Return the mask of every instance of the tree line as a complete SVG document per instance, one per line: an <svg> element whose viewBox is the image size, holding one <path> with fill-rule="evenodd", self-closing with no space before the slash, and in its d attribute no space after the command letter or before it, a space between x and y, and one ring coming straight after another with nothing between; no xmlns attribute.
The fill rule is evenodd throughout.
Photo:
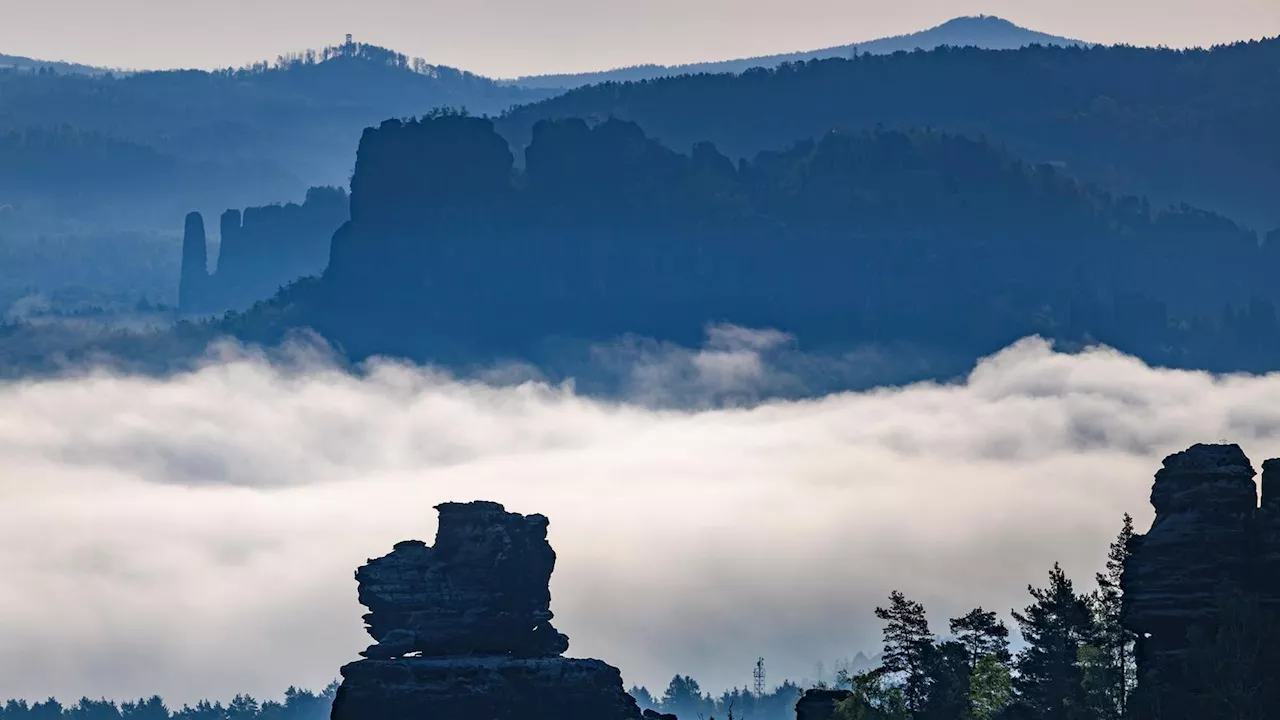
<svg viewBox="0 0 1280 720"><path fill-rule="evenodd" d="M770 690L758 694L747 687L729 689L716 696L703 690L699 683L692 676L676 674L657 697L644 686L632 687L630 692L642 710L649 709L683 718L726 717L731 714L738 718L758 720L792 720L795 716L795 705L805 689L800 685L788 680Z"/></svg>
<svg viewBox="0 0 1280 720"><path fill-rule="evenodd" d="M1267 190L1280 184L1280 144L1269 120L1280 112L1280 38L1204 49L1179 50L1117 46L1035 46L999 52L949 46L933 50L795 62L733 74L696 74L624 83L601 83L510 110L499 122L500 130L519 148L528 143L538 120L570 117L627 119L639 123L658 139L681 151L708 140L734 159L784 147L800 138L817 138L835 127L855 132L866 128L937 129L985 138L1034 163L1055 163L1114 192L1150 196L1158 204L1187 201L1263 229L1280 225L1280 211Z"/></svg>
<svg viewBox="0 0 1280 720"><path fill-rule="evenodd" d="M229 702L200 700L194 706L186 705L173 710L158 696L119 703L110 700L82 698L73 705L64 705L54 698L29 704L26 700L10 700L0 705L0 720L327 720L338 685L336 680L318 693L293 687L287 688L282 701L268 700L260 701L247 694L238 694Z"/></svg>
<svg viewBox="0 0 1280 720"><path fill-rule="evenodd" d="M1097 590L1081 593L1057 564L1050 570L1046 586L1028 588L1032 603L1012 613L1023 647L1015 654L1010 651L1010 630L995 612L977 608L948 622L949 637L941 640L932 632L925 608L896 591L874 612L884 623L884 662L874 670L840 676L835 686L849 690L848 697L840 703L838 717L847 720L1033 720L1108 720L1128 717L1129 700L1136 686L1135 637L1122 626L1120 580L1133 531L1132 519L1125 515L1122 530L1110 548L1105 571L1096 575Z"/></svg>
<svg viewBox="0 0 1280 720"><path fill-rule="evenodd" d="M996 612L979 607L946 622L947 635L940 637L932 630L925 607L895 590L874 615L884 623L882 652L878 667L860 670L840 669L834 683L819 682L812 688L842 690L834 720L1117 720L1139 717L1131 703L1136 688L1135 637L1121 624L1122 596L1120 581L1134 529L1128 514L1108 553L1104 571L1096 574L1096 590L1081 593L1057 564L1050 570L1045 587L1028 586L1031 602L1024 609L1011 611L1022 646L1015 654L1011 649L1011 630ZM704 692L692 677L676 675L662 694L655 696L642 686L631 691L643 707L697 718L733 717L754 720L791 720L803 688L788 682L763 695L735 689L716 697Z"/></svg>

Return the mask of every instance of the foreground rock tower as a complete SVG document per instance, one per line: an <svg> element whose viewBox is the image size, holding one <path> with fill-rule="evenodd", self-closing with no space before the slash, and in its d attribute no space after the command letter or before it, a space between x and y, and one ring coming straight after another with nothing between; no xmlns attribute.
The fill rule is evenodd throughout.
<svg viewBox="0 0 1280 720"><path fill-rule="evenodd" d="M398 543L391 554L371 561L356 572L360 602L371 610L363 618L376 642L362 653L365 659L344 666L331 720L579 720L638 720L642 716L634 699L624 691L620 671L598 660L565 659L569 639L551 626L549 582L556 556L546 539L547 517L510 513L494 502L438 505L439 527L434 547L415 540Z"/></svg>
<svg viewBox="0 0 1280 720"><path fill-rule="evenodd" d="M1122 579L1124 625L1138 636L1137 659L1140 679L1153 670L1161 671L1167 685L1176 687L1187 657L1191 637L1198 631L1211 631L1219 619L1225 598L1233 595L1252 598L1268 614L1280 609L1280 460L1265 460L1260 507L1254 467L1238 445L1197 445L1166 458L1156 475L1150 498L1156 515L1150 531L1133 539Z"/></svg>

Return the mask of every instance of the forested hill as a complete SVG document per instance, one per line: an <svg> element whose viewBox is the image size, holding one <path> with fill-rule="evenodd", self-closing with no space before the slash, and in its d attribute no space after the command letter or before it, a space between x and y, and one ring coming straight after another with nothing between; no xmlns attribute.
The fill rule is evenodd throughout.
<svg viewBox="0 0 1280 720"><path fill-rule="evenodd" d="M757 57L671 66L651 64L594 72L520 77L510 82L524 87L569 89L597 83L635 81L683 74L740 72L757 67L774 67L785 62L798 62L835 57L849 57L856 54L889 54L901 51L928 50L943 46L974 47L989 49L1014 49L1033 44L1048 45L1081 45L1080 41L1030 30L994 16L958 17L936 27L918 32L815 50Z"/></svg>
<svg viewBox="0 0 1280 720"><path fill-rule="evenodd" d="M421 114L439 106L465 107L476 113L497 113L517 103L545 97L547 93L509 87L453 68L433 66L378 47L350 43L237 70L143 72L120 76L21 70L0 71L0 137L0 204L12 207L18 221L45 225L60 220L169 224L192 207L217 208L265 203L300 195L310 186L325 183L345 186L352 168L351 161L361 130L386 118ZM96 181L105 166L115 170L105 182ZM53 178L47 170L54 162L60 169ZM120 197L127 186L131 200Z"/></svg>
<svg viewBox="0 0 1280 720"><path fill-rule="evenodd" d="M579 119L538 124L522 170L513 173L513 156L489 120L446 115L414 122L390 121L364 134L352 183L351 220L335 235L326 274L219 326L252 341L274 342L290 327L315 327L354 357L380 354L449 363L520 357L542 362L550 340L611 341L629 333L690 345L698 343L707 324L723 322L793 332L806 347L846 348L866 344L909 344L968 362L1030 333L1079 342L1100 340L1166 365L1243 368L1272 363L1280 341L1275 315L1280 248L1218 216L1191 209L1156 211L1139 199L1110 197L1046 165L1031 166L983 142L943 133L835 132L736 165L710 145L700 143L689 155L672 152L626 121L609 121L593 128Z"/></svg>
<svg viewBox="0 0 1280 720"><path fill-rule="evenodd" d="M0 53L0 70L9 69L31 70L50 69L62 73L78 73L95 75L109 72L106 68L102 68L60 61L48 61L19 56L9 55Z"/></svg>
<svg viewBox="0 0 1280 720"><path fill-rule="evenodd" d="M1274 131L1280 112L1280 39L1187 51L1125 47L1032 47L1006 51L961 48L819 60L733 74L704 74L586 87L509 112L500 122L500 131L521 148L539 119L616 117L636 121L655 137L677 149L688 150L695 142L710 140L731 157L749 157L761 149L781 149L799 138L815 138L835 127L855 131L869 127L935 129L985 138L1034 163L1048 162L1110 190L1147 196L1156 204L1187 201L1264 229L1280 224L1280 203L1275 202L1275 188L1280 187L1280 134Z"/></svg>

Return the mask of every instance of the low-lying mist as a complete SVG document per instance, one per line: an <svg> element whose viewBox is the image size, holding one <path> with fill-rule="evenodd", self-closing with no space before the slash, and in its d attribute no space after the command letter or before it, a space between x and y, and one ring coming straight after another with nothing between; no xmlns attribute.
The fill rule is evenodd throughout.
<svg viewBox="0 0 1280 720"><path fill-rule="evenodd" d="M571 637L571 655L602 658L621 667L627 682L662 687L674 672L693 674L708 689L749 684L756 656L764 656L772 680L813 678L815 665L878 648L879 626L871 610L895 588L924 603L939 633L949 618L979 604L1002 612L1025 605L1027 583L1041 583L1055 560L1087 588L1126 510L1146 529L1150 480L1162 457L1196 442L1239 441L1256 461L1280 452L1280 377L1228 377L1153 369L1108 349L1067 356L1032 338L981 362L963 382L830 394L806 400L768 400L772 392L804 381L773 366L764 350L778 343L777 335L721 327L706 349L632 352L630 400L601 400L531 380L518 368L464 381L432 369L377 362L352 375L305 349L282 362L230 347L194 372L159 379L100 371L0 385L0 671L4 694L31 698L130 697L160 693L173 704L243 692L274 698L287 685L322 687L366 645L352 571L404 538L433 539L436 503L491 498L519 512L547 514L559 562L551 585L557 626Z"/></svg>

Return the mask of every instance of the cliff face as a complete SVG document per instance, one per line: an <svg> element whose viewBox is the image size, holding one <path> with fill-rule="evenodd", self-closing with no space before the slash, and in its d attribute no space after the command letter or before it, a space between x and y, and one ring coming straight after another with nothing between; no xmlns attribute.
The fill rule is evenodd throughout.
<svg viewBox="0 0 1280 720"><path fill-rule="evenodd" d="M197 255L202 269L207 261L203 242L184 240L184 271L181 279L180 296L188 301L181 304L183 312L208 314L247 308L256 302L270 298L279 288L301 277L321 274L328 261L330 241L334 232L348 217L348 199L345 190L331 188L311 188L303 204L272 205L224 212L220 219L221 243L215 272L203 278L187 271L187 256L190 251L193 269Z"/></svg>
<svg viewBox="0 0 1280 720"><path fill-rule="evenodd" d="M1226 340L1185 336L1209 331L1191 319L1259 301L1257 347L1230 350L1268 364L1280 349L1280 327L1266 311L1280 296L1267 269L1276 264L1254 235L1221 218L1189 209L1154 214L1140 199L1108 197L1047 166L1029 167L995 148L967 137L893 132L831 133L736 163L705 142L683 154L663 146L634 124L611 119L594 125L574 118L535 125L521 168L488 119L445 115L419 120L386 122L362 135L352 182L351 218L334 236L320 300L320 331L356 357L381 354L460 364L513 356L538 363L548 346L611 341L628 333L687 345L700 343L710 322L777 328L818 347L901 343L940 349L939 355L977 357L1026 335L1041 334L1068 342L1095 338L1153 361L1214 366L1194 359L1196 352L1222 352Z"/></svg>
<svg viewBox="0 0 1280 720"><path fill-rule="evenodd" d="M1232 668L1228 672L1246 685L1251 674L1266 675L1269 661L1260 654L1241 665L1242 649L1229 649L1231 628L1255 623L1247 633L1257 637L1274 632L1280 595L1280 460L1268 460L1263 463L1262 503L1259 507L1254 467L1238 445L1197 445L1166 458L1155 478L1150 499L1157 515L1148 533L1134 537L1122 576L1123 622L1137 637L1139 682L1159 683L1158 691L1170 699L1180 692L1195 694L1196 682L1212 684L1207 667ZM1212 696L1222 695L1225 691L1211 688L1202 691Z"/></svg>
<svg viewBox="0 0 1280 720"><path fill-rule="evenodd" d="M448 718L457 720L640 720L641 714L635 700L624 691L620 671L598 660L563 659L569 640L551 626L549 581L556 557L546 538L547 518L510 513L497 503L440 504L440 522L434 547L414 540L397 544L391 554L371 561L356 572L360 601L371 610L364 618L375 643L362 653L366 659L345 666L332 713L333 720Z"/></svg>

